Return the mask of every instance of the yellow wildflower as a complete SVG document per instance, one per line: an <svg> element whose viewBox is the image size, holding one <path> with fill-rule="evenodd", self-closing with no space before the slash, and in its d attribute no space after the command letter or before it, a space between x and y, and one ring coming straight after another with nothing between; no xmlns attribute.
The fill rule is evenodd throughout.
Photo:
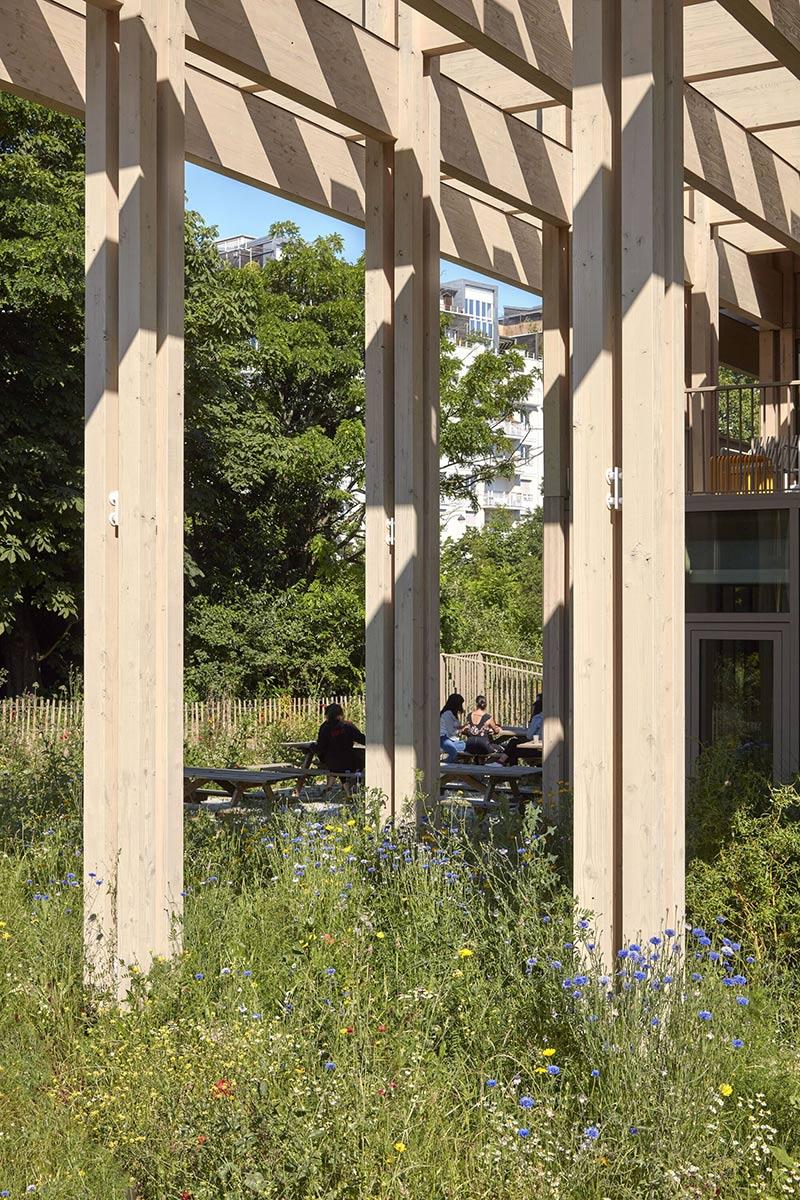
<svg viewBox="0 0 800 1200"><path fill-rule="evenodd" d="M719 1087L719 1091L722 1096L726 1097L730 1096L733 1092L733 1086L729 1083L722 1083Z"/></svg>
<svg viewBox="0 0 800 1200"><path fill-rule="evenodd" d="M551 1057L555 1055L555 1048L544 1048L541 1052L542 1055L546 1057Z"/></svg>
<svg viewBox="0 0 800 1200"><path fill-rule="evenodd" d="M378 931L375 935L377 939L381 940L385 939L386 935L384 931Z"/></svg>
<svg viewBox="0 0 800 1200"><path fill-rule="evenodd" d="M468 958L474 955L474 950L468 947L462 947L458 952L458 957L462 959Z"/></svg>
<svg viewBox="0 0 800 1200"><path fill-rule="evenodd" d="M396 1141L393 1146L394 1150L399 1154L403 1153L407 1150L406 1144L401 1141Z"/></svg>

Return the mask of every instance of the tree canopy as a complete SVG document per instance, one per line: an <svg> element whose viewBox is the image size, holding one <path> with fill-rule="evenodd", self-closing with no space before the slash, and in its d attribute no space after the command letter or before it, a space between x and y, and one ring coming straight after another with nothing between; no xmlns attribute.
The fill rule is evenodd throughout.
<svg viewBox="0 0 800 1200"><path fill-rule="evenodd" d="M185 493L186 681L189 695L351 690L361 685L364 663L364 262L347 262L338 235L306 240L292 223L272 228L283 240L279 259L241 268L224 263L213 244L216 233L196 212L186 215L186 489ZM82 562L83 355L83 128L75 121L8 96L0 96L0 372L5 400L0 419L0 661L7 665L9 692L64 683L71 669L80 669ZM442 331L442 494L472 498L479 483L510 471L510 443L502 435L501 422L519 408L530 387L521 356L476 346L464 367Z"/></svg>

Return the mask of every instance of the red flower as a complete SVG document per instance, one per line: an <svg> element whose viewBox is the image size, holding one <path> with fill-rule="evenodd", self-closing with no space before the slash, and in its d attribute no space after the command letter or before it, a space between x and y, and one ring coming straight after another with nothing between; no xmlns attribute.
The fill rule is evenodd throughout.
<svg viewBox="0 0 800 1200"><path fill-rule="evenodd" d="M380 1033L385 1033L387 1030L387 1026L384 1024L379 1024L377 1027L377 1032Z"/></svg>
<svg viewBox="0 0 800 1200"><path fill-rule="evenodd" d="M187 1190L184 1190L180 1193L179 1200L193 1200L192 1193Z"/></svg>
<svg viewBox="0 0 800 1200"><path fill-rule="evenodd" d="M232 1098L235 1090L234 1085L230 1080L223 1078L218 1080L212 1085L211 1092L212 1098L216 1099L225 1098Z"/></svg>
<svg viewBox="0 0 800 1200"><path fill-rule="evenodd" d="M336 939L335 936L329 933L324 933L322 937L323 942L328 945L335 943Z"/></svg>
<svg viewBox="0 0 800 1200"><path fill-rule="evenodd" d="M199 1134L196 1139L196 1144L199 1146L204 1145L207 1141L207 1135L203 1134Z"/></svg>

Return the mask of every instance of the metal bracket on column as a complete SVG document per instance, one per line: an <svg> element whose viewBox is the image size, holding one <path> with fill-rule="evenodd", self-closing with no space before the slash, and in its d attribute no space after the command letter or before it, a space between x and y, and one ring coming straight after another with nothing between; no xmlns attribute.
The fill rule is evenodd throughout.
<svg viewBox="0 0 800 1200"><path fill-rule="evenodd" d="M607 508L611 511L620 511L622 507L622 470L619 466L607 469L605 477L610 489L606 499Z"/></svg>
<svg viewBox="0 0 800 1200"><path fill-rule="evenodd" d="M113 491L108 494L108 501L110 508L108 515L108 523L117 529L120 524L119 491Z"/></svg>

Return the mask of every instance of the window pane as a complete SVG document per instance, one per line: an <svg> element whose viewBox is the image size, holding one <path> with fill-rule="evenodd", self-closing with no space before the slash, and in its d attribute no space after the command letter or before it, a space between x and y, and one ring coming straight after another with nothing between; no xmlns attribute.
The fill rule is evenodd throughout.
<svg viewBox="0 0 800 1200"><path fill-rule="evenodd" d="M789 612L789 551L787 510L742 510L725 512L697 512L686 514L686 612Z"/></svg>
<svg viewBox="0 0 800 1200"><path fill-rule="evenodd" d="M738 751L763 756L766 768L771 769L773 746L774 644L772 640L733 640L702 638L700 644L700 742L705 745L724 741L734 746Z"/></svg>

